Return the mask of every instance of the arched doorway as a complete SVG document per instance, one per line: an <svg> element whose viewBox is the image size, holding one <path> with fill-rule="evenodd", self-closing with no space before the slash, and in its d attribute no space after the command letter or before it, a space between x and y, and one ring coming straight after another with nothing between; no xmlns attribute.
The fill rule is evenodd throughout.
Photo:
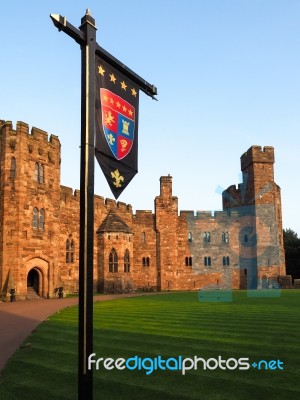
<svg viewBox="0 0 300 400"><path fill-rule="evenodd" d="M35 292L39 295L40 278L38 270L34 268L30 270L27 277L27 288L33 288Z"/></svg>
<svg viewBox="0 0 300 400"><path fill-rule="evenodd" d="M262 276L262 289L268 289L269 285L269 284L267 276L263 275L265 276Z"/></svg>

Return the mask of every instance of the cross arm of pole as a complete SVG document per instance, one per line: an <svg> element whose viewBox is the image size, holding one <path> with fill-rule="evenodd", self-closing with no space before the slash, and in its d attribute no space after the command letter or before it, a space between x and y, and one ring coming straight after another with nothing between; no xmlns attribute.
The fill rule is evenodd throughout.
<svg viewBox="0 0 300 400"><path fill-rule="evenodd" d="M117 59L104 49L96 43L96 48L95 53L107 62L112 65L121 72L138 85L140 89L146 94L156 100L158 100L153 96L157 95L157 88L149 83L127 67ZM63 30L62 31L66 33L81 45L86 45L86 39L84 34L82 30L78 29L68 22L65 17L58 14L49 14L52 21L59 31Z"/></svg>
<svg viewBox="0 0 300 400"><path fill-rule="evenodd" d="M66 17L64 17L58 14L50 14L50 18L51 18L53 23L57 28L60 32L61 30L66 33L71 37L78 43L81 45L85 45L85 40L84 33L80 30L75 27L66 20Z"/></svg>
<svg viewBox="0 0 300 400"><path fill-rule="evenodd" d="M149 83L127 67L117 59L104 49L97 44L96 45L96 54L107 62L113 66L125 75L130 79L135 82L144 93L156 100L158 100L153 96L157 95L157 88Z"/></svg>

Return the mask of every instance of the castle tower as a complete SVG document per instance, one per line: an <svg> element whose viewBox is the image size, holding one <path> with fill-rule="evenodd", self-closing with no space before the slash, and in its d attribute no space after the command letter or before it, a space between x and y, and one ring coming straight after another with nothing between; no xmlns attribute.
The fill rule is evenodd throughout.
<svg viewBox="0 0 300 400"><path fill-rule="evenodd" d="M176 268L178 261L178 248L177 244L178 238L178 198L172 195L172 177L169 175L160 177L160 195L155 198L155 212L157 236L157 282L158 290L177 289Z"/></svg>
<svg viewBox="0 0 300 400"><path fill-rule="evenodd" d="M275 160L274 153L274 148L269 146L262 148L259 146L253 146L241 156L241 168L243 176L243 190L242 199L244 205L259 205L274 204L274 190L276 185L274 181L274 164Z"/></svg>
<svg viewBox="0 0 300 400"><path fill-rule="evenodd" d="M15 289L17 297L25 298L30 288L40 296L45 297L51 296L53 292L53 284L58 278L59 221L60 164L60 143L57 137L52 135L49 140L47 133L34 127L29 134L28 124L18 122L15 131L10 122L0 121L0 207L1 212L0 223L0 286L2 292L6 297L10 289Z"/></svg>
<svg viewBox="0 0 300 400"><path fill-rule="evenodd" d="M263 281L277 280L278 275L285 275L285 268L283 242L280 187L274 181L274 164L275 160L273 147L267 146L263 148L259 146L253 146L241 156L241 168L243 177L243 181L236 190L235 186L230 186L223 194L223 207L229 211L236 209L240 215L239 219L240 261L240 267L241 277L247 274L247 288L252 289L260 286Z"/></svg>

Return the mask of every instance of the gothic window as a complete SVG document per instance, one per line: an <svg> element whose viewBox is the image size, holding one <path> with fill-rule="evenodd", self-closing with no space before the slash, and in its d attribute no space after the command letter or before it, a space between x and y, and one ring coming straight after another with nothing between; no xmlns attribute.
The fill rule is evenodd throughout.
<svg viewBox="0 0 300 400"><path fill-rule="evenodd" d="M210 232L204 232L203 236L204 240L204 242L208 243L209 241L210 243L211 239Z"/></svg>
<svg viewBox="0 0 300 400"><path fill-rule="evenodd" d="M185 260L185 265L188 266L192 266L192 257L186 257Z"/></svg>
<svg viewBox="0 0 300 400"><path fill-rule="evenodd" d="M74 240L72 239L67 239L66 244L66 263L74 263Z"/></svg>
<svg viewBox="0 0 300 400"><path fill-rule="evenodd" d="M248 236L246 233L244 236L244 242L247 243L248 241Z"/></svg>
<svg viewBox="0 0 300 400"><path fill-rule="evenodd" d="M38 226L39 213L37 208L34 208L33 211L33 228L36 228L37 230Z"/></svg>
<svg viewBox="0 0 300 400"><path fill-rule="evenodd" d="M33 210L33 222L32 224L33 228L41 230L44 230L45 224L45 213L44 209L38 210L39 209L35 207Z"/></svg>
<svg viewBox="0 0 300 400"><path fill-rule="evenodd" d="M224 243L228 243L229 241L229 236L228 232L223 232L222 235L222 242Z"/></svg>
<svg viewBox="0 0 300 400"><path fill-rule="evenodd" d="M71 240L67 239L66 244L66 263L69 263L69 251L70 241Z"/></svg>
<svg viewBox="0 0 300 400"><path fill-rule="evenodd" d="M229 266L230 264L230 260L229 256L223 256L223 266Z"/></svg>
<svg viewBox="0 0 300 400"><path fill-rule="evenodd" d="M39 183L44 183L44 167L45 166L41 165L39 167Z"/></svg>
<svg viewBox="0 0 300 400"><path fill-rule="evenodd" d="M188 242L192 242L192 232L189 232L188 235Z"/></svg>
<svg viewBox="0 0 300 400"><path fill-rule="evenodd" d="M35 165L35 179L38 183L39 179L39 165L37 162Z"/></svg>
<svg viewBox="0 0 300 400"><path fill-rule="evenodd" d="M41 208L39 215L39 228L40 230L44 230L45 220L45 211L42 209Z"/></svg>
<svg viewBox="0 0 300 400"><path fill-rule="evenodd" d="M35 166L35 181L39 183L44 183L44 166L40 164L36 163Z"/></svg>
<svg viewBox="0 0 300 400"><path fill-rule="evenodd" d="M13 180L15 178L16 172L16 161L15 157L12 157L11 160L10 176Z"/></svg>
<svg viewBox="0 0 300 400"><path fill-rule="evenodd" d="M204 266L211 266L211 257L210 256L206 257L208 256L204 257Z"/></svg>
<svg viewBox="0 0 300 400"><path fill-rule="evenodd" d="M146 233L144 232L142 232L142 243L146 243Z"/></svg>
<svg viewBox="0 0 300 400"><path fill-rule="evenodd" d="M129 251L127 248L124 255L124 271L125 273L129 273L130 271L130 256Z"/></svg>
<svg viewBox="0 0 300 400"><path fill-rule="evenodd" d="M143 257L142 259L142 263L143 267L149 267L150 265L150 258L148 257Z"/></svg>
<svg viewBox="0 0 300 400"><path fill-rule="evenodd" d="M109 256L109 272L112 273L117 273L118 271L118 256L116 250L113 248L110 253Z"/></svg>

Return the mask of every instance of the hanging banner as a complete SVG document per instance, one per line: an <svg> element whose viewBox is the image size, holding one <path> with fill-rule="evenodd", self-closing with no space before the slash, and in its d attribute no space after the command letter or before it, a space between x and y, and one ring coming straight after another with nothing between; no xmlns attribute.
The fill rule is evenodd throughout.
<svg viewBox="0 0 300 400"><path fill-rule="evenodd" d="M96 56L96 73L95 130L95 156L105 176L115 198L117 199L138 171L138 118L139 90L136 84L103 60Z"/></svg>

